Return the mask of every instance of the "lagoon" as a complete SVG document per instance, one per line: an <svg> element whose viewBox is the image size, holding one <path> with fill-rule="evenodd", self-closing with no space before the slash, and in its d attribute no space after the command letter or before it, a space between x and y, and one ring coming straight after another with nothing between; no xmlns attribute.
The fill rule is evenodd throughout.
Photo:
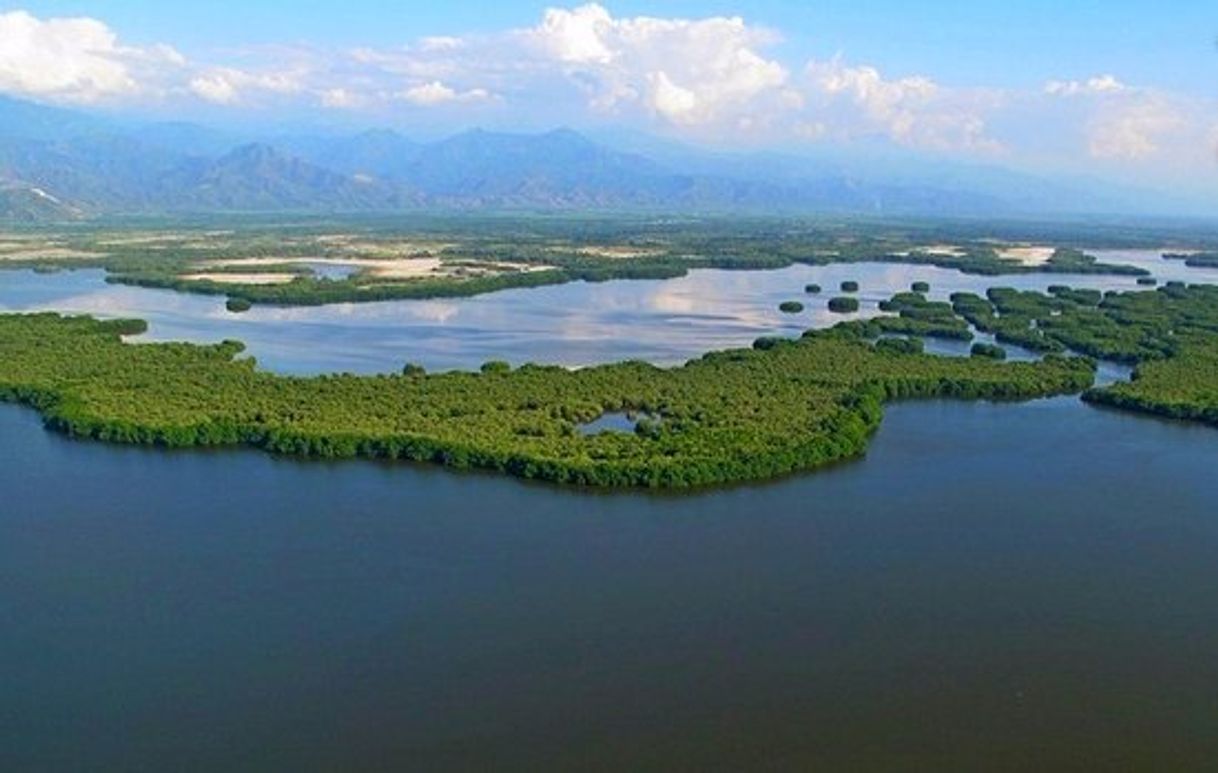
<svg viewBox="0 0 1218 773"><path fill-rule="evenodd" d="M678 364L709 351L746 346L763 335L796 336L809 327L826 327L857 315L832 314L824 307L832 293L806 297L802 288L811 282L833 289L848 279L861 282L862 317L878 314L877 304L918 281L930 282L932 299L945 299L956 290L982 294L993 285L1042 290L1053 284L1120 290L1139 289L1133 277L1040 274L997 277L973 276L939 268L888 264L794 266L772 271L696 270L681 278L668 280L625 280L510 290L472 298L381 302L317 307L257 307L241 315L225 311L223 298L106 284L103 271L88 270L43 274L27 271L0 271L0 312L44 309L104 316L135 316L151 322L146 340L220 341L227 338L244 341L263 368L289 374L397 372L409 361L433 370L474 369L487 360L581 366L639 358L661 365ZM1159 278L1218 284L1218 269L1192 269L1148 251L1095 252L1102 260L1152 266ZM804 301L808 310L795 316L778 312L777 305L786 300Z"/></svg>

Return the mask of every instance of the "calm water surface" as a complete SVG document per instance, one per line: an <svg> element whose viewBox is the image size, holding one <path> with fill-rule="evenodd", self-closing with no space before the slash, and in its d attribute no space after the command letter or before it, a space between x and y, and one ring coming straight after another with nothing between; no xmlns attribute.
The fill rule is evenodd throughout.
<svg viewBox="0 0 1218 773"><path fill-rule="evenodd" d="M301 463L246 452L170 453L75 442L44 432L32 411L0 406L0 756L2 770L513 770L1204 769L1218 752L1218 517L1218 433L1087 408L1071 398L1019 405L924 403L893 406L867 460L771 484L685 496L595 495L407 466Z"/></svg>
<svg viewBox="0 0 1218 773"><path fill-rule="evenodd" d="M45 309L109 316L137 316L152 323L147 340L219 341L226 338L243 340L264 368L288 373L351 372L394 372L411 360L434 370L475 368L488 359L582 366L638 358L665 365L680 363L709 351L748 345L760 335L797 335L809 327L827 327L844 318L828 312L824 305L844 279L860 281L864 316L877 314L876 304L917 281L930 281L934 298L945 299L954 291L982 292L995 285L1042 290L1051 284L1126 290L1138 288L1130 277L1051 275L980 277L935 268L880 264L817 267L797 266L775 271L694 271L684 278L661 281L621 281L514 290L472 298L287 308L259 307L239 316L225 311L223 298L105 284L101 270L42 275L29 271L0 271L0 312ZM1147 266L1161 278L1218 283L1218 270L1191 269L1147 251L1100 252L1100 259ZM803 300L809 308L800 315L785 315L776 310L780 301ZM822 296L804 296L803 287L813 282L826 288Z"/></svg>
<svg viewBox="0 0 1218 773"><path fill-rule="evenodd" d="M769 484L674 497L579 492L405 465L300 463L249 452L165 452L73 442L44 431L33 411L0 405L0 770L514 770L1203 769L1218 753L1218 432L1103 411L1065 397L1014 406L933 402L893 406L866 460ZM869 306L920 279L932 282L936 296L995 285L1133 287L1126 277L972 277L935 269L876 265L738 272L701 271L671 282L619 282L514 291L460 301L408 302L226 314L219 299L104 285L99 272L0 274L0 310L54 309L150 318L153 339L245 339L265 366L291 372L391 370L410 359L436 367L470 367L490 358L582 364L637 356L664 363L839 319L811 311L791 319L774 308L807 284L859 279ZM1193 281L1218 281L1171 263Z"/></svg>

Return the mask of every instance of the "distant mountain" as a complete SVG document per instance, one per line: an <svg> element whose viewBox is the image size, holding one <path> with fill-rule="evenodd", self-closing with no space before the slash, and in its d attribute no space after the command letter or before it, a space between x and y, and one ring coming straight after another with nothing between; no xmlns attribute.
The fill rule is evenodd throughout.
<svg viewBox="0 0 1218 773"><path fill-rule="evenodd" d="M0 178L21 180L38 187L66 202L97 211L155 209L164 203L161 180L184 162L184 157L149 146L123 134L89 133L69 139L26 139L0 140Z"/></svg>
<svg viewBox="0 0 1218 773"><path fill-rule="evenodd" d="M314 164L353 176L380 180L401 182L408 176L409 170L424 146L391 130L379 129L348 136L330 137L283 137L272 140L273 144Z"/></svg>
<svg viewBox="0 0 1218 773"><path fill-rule="evenodd" d="M0 219L12 222L37 222L49 220L65 220L77 218L83 214L79 209L66 204L41 189L31 185L15 181L0 181Z"/></svg>
<svg viewBox="0 0 1218 773"><path fill-rule="evenodd" d="M150 124L136 125L127 130L128 136L142 144L162 152L193 157L214 157L222 155L237 146L249 142L249 138L243 134L219 130L197 124L186 122L160 122Z"/></svg>
<svg viewBox="0 0 1218 773"><path fill-rule="evenodd" d="M213 161L200 161L184 164L162 180L160 185L173 209L241 211L305 210L314 209L339 210L383 210L397 207L400 203L395 189L371 181L338 173L281 152L267 144L251 143L239 147Z"/></svg>
<svg viewBox="0 0 1218 773"><path fill-rule="evenodd" d="M536 135L470 130L437 142L419 143L388 129L348 135L285 135L252 141L237 134L186 123L123 124L68 110L0 98L0 181L9 181L8 203L0 218L58 218L68 212L115 213L238 211L288 211L365 212L436 208L465 209L646 209L711 212L1006 216L1119 211L1125 205L1138 212L1138 196L1091 185L1067 185L1001 169L875 153L870 157L831 153L798 156L775 153L713 153L639 135L618 140L619 149L565 128ZM50 197L40 202L29 197L35 189Z"/></svg>
<svg viewBox="0 0 1218 773"><path fill-rule="evenodd" d="M456 203L515 204L583 205L604 206L652 203L679 192L687 183L661 166L641 156L619 153L594 143L572 130L558 130L534 136L471 130L423 148L403 175L403 181L435 198Z"/></svg>
<svg viewBox="0 0 1218 773"><path fill-rule="evenodd" d="M24 139L55 140L104 129L108 122L80 112L37 104L7 97L0 96L0 140Z"/></svg>

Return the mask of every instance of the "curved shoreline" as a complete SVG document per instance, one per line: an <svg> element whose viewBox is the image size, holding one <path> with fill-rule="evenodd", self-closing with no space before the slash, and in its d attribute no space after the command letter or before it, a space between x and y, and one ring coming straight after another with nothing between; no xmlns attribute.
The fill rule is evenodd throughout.
<svg viewBox="0 0 1218 773"><path fill-rule="evenodd" d="M682 488L768 479L861 455L882 419L885 401L920 398L1015 400L1085 392L1084 400L1218 425L1218 287L1170 284L1154 292L1102 293L1054 286L1049 294L992 287L985 297L957 292L950 303L929 301L920 293L900 293L883 305L897 315L807 331L801 339L760 338L752 348L713 352L671 369L630 361L581 369L489 362L480 373L457 371L428 375L410 366L400 375L290 377L259 371L252 359L236 359L244 345L234 341L208 346L179 343L127 345L122 337L144 331L144 322L46 314L0 316L0 399L31 405L41 412L48 427L74 436L117 442L179 447L244 445L282 454L324 458L400 459L498 471L519 477L580 486ZM924 354L920 336L971 339L970 325L1005 342L1046 354L1039 361L1003 363L987 357L943 357ZM661 418L640 424L634 433L581 434L579 426L617 410ZM1095 389L1095 358L1137 364L1131 381Z"/></svg>
<svg viewBox="0 0 1218 773"><path fill-rule="evenodd" d="M125 344L120 335L138 330L139 324L43 315L0 317L0 398L36 407L49 427L73 436L109 441L178 447L246 445L278 453L325 458L361 457L426 461L453 467L496 470L520 477L574 485L679 488L764 479L860 455L880 422L884 401L910 398L1023 399L1082 391L1093 383L1093 362L1084 359L1051 357L1040 363L1005 364L892 352L830 331L760 349L717 352L671 370L633 362L578 370L528 366L507 372L449 373L427 376L329 376L297 379L258 372L250 360L235 360L241 345ZM581 436L574 427L607 411L626 409L663 415L663 425L648 433Z"/></svg>

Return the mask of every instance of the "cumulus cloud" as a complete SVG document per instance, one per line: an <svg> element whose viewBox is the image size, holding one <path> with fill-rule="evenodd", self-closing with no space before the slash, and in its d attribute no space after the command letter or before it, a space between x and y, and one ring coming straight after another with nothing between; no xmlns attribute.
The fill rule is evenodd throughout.
<svg viewBox="0 0 1218 773"><path fill-rule="evenodd" d="M1081 111L1087 153L1094 159L1116 161L1140 161L1162 156L1166 150L1165 139L1188 129L1192 121L1185 106L1176 98L1159 90L1130 86L1109 73L1084 80L1053 80L1045 84L1044 93L1050 97L1067 99Z"/></svg>
<svg viewBox="0 0 1218 773"><path fill-rule="evenodd" d="M925 76L910 76L887 79L876 68L868 66L847 66L839 58L826 62L810 62L806 69L807 79L823 113L837 120L839 134L880 134L902 145L940 150L959 149L992 151L999 148L998 143L986 135L985 111L995 104L994 95L981 91L969 92L947 89ZM822 134L830 130L823 119L815 125Z"/></svg>
<svg viewBox="0 0 1218 773"><path fill-rule="evenodd" d="M334 109L358 109L364 105L365 101L361 96L344 88L343 87L324 89L319 96L320 104L324 107Z"/></svg>
<svg viewBox="0 0 1218 773"><path fill-rule="evenodd" d="M135 72L146 67L176 68L185 64L184 58L172 48L164 45L142 48L121 45L116 33L101 21L89 18L64 18L41 20L24 11L0 12L0 92L67 102L91 103L103 100L136 95L143 88Z"/></svg>
<svg viewBox="0 0 1218 773"><path fill-rule="evenodd" d="M455 103L481 102L491 99L492 95L484 89L478 88L463 91L459 91L439 81L433 81L411 87L399 93L398 97L402 100L418 106L424 107Z"/></svg>
<svg viewBox="0 0 1218 773"><path fill-rule="evenodd" d="M1189 122L1179 109L1166 98L1150 95L1111 106L1099 111L1089 124L1089 151L1092 157L1099 159L1142 160L1157 156L1162 152L1164 139L1187 127Z"/></svg>
<svg viewBox="0 0 1218 773"><path fill-rule="evenodd" d="M238 93L236 86L223 76L218 75L194 77L189 83L189 87L194 94L207 101L218 104L231 104L237 101Z"/></svg>
<svg viewBox="0 0 1218 773"><path fill-rule="evenodd" d="M596 4L590 4L571 10L553 8L546 10L542 22L531 34L539 45L560 61L579 64L610 64L617 55L606 39L617 32L617 24L605 8Z"/></svg>
<svg viewBox="0 0 1218 773"><path fill-rule="evenodd" d="M251 72L231 67L210 69L191 79L188 84L190 92L201 99L218 105L232 105L252 96L266 93L284 95L298 94L306 91L301 74L290 71Z"/></svg>
<svg viewBox="0 0 1218 773"><path fill-rule="evenodd" d="M1094 95L1115 94L1125 92L1129 87L1110 73L1093 77L1084 81L1072 80L1051 80L1044 85L1044 92L1049 95L1066 97L1082 95Z"/></svg>
<svg viewBox="0 0 1218 773"><path fill-rule="evenodd" d="M606 5L594 3L546 9L532 26L466 35L425 37L399 47L342 49L283 46L227 52L216 61L188 60L169 45L130 45L101 20L84 18L39 19L24 11L0 12L0 92L52 101L86 103L120 102L159 105L167 113L184 106L245 110L320 107L384 116L418 114L441 107L447 116L475 110L537 125L576 124L594 119L663 130L683 137L720 142L788 145L878 139L907 148L970 154L1015 153L1060 160L1083 156L1124 164L1209 155L1218 143L1208 130L1218 119L1214 104L1128 84L1112 73L1050 81L1031 89L1001 89L953 85L920 73L888 73L866 63L835 58L785 62L777 56L780 34L739 16L715 15L699 18L615 15Z"/></svg>
<svg viewBox="0 0 1218 773"><path fill-rule="evenodd" d="M556 122L576 120L589 112L627 121L652 122L705 138L805 139L879 132L902 144L981 146L985 121L952 93L923 76L885 79L873 67L848 67L837 61L809 68L810 76L795 82L788 67L767 53L780 39L777 33L733 15L691 19L648 16L616 17L603 5L592 3L575 7L546 9L535 26L462 37L428 37L396 49L314 50L276 49L263 57L267 67L190 62L166 47L126 48L103 22L86 19L41 21L21 12L1 16L6 45L0 52L0 90L97 100L142 93L165 99L191 98L210 105L245 108L284 104L292 99L333 109L391 109L393 105L415 107L505 105L522 112L538 110Z"/></svg>
<svg viewBox="0 0 1218 773"><path fill-rule="evenodd" d="M789 77L787 68L761 53L779 38L772 31L747 24L741 17L712 17L696 20L652 17L615 18L600 4L588 4L571 10L553 9L546 11L540 24L520 36L541 58L561 67L568 77L582 86L593 109L607 112L637 105L666 121L682 126L732 125L777 101Z"/></svg>

